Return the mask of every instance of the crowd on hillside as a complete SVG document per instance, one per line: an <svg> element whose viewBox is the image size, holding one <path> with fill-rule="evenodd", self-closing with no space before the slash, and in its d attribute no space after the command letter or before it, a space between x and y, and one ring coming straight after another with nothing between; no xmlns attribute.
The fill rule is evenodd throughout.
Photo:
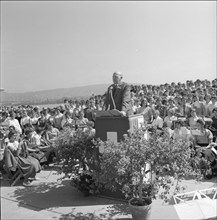
<svg viewBox="0 0 217 220"><path fill-rule="evenodd" d="M24 186L32 185L29 179L35 178L36 173L41 170L41 166L54 160L56 155L55 148L55 140L61 131L68 129L74 131L78 129L89 131L91 136L95 134L94 123L93 110L104 110L105 93L104 95L93 95L87 100L75 100L65 99L63 104L59 105L54 108L41 108L37 106L24 105L16 106L0 106L0 120L1 138L15 156L20 155L24 155L28 150L28 156L23 158L21 165L25 171L25 176ZM196 128L200 130L200 135L194 135L194 139L195 145L206 146L210 143L215 141L217 134L217 79L211 80L199 80L193 81L189 80L184 83L167 83L159 85L131 85L131 103L134 114L143 114L145 123L149 127L155 127L161 130L166 130L170 134L172 138L188 137L192 136L192 132L196 132ZM13 161L10 157L10 154L6 154L7 158L13 167Z"/></svg>

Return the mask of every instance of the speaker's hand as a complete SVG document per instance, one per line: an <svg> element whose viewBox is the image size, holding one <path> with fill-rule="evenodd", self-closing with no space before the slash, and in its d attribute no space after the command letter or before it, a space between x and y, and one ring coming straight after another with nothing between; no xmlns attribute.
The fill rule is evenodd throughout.
<svg viewBox="0 0 217 220"><path fill-rule="evenodd" d="M126 116L126 112L122 111L120 111L121 115L122 116Z"/></svg>

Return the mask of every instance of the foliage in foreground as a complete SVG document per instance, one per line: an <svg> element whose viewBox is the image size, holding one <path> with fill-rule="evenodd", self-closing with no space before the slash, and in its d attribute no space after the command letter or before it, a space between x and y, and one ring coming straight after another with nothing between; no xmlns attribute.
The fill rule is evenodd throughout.
<svg viewBox="0 0 217 220"><path fill-rule="evenodd" d="M179 183L183 178L191 176L196 179L201 178L200 171L197 166L199 159L198 157L192 157L192 151L188 144L190 144L186 139L173 140L165 133L160 132L157 130L153 130L149 139L147 141L144 137L145 132L141 129L132 134L128 134L122 142L115 144L111 142L101 142L101 146L104 150L100 157L100 169L98 172L94 172L94 177L99 183L103 183L105 187L114 190L121 189L127 198L135 197L140 199L141 202L143 197L148 197L155 199L160 188L160 197L168 202L170 189L174 186L174 194L181 190Z"/></svg>
<svg viewBox="0 0 217 220"><path fill-rule="evenodd" d="M157 194L167 202L170 196L171 188L173 188L173 194L180 192L180 182L183 178L191 176L193 178L197 179L201 177L199 169L197 165L199 160L198 156L192 157L193 153L190 147L190 143L186 139L173 140L166 134L154 129L149 139L147 141L144 135L146 131L138 129L135 133L126 135L121 143L115 143L108 141L104 141L95 140L86 133L78 131L73 134L69 131L62 133L57 142L60 159L64 160L62 170L67 176L70 174L72 181L72 185L87 194L92 194L97 193L104 189L108 189L114 191L120 190L128 199L134 197L139 198L140 203L145 196L155 200Z"/></svg>

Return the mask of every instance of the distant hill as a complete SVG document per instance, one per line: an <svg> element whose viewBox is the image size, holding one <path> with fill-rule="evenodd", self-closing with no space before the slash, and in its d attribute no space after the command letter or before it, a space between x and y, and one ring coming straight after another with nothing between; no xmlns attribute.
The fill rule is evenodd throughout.
<svg viewBox="0 0 217 220"><path fill-rule="evenodd" d="M99 84L95 85L92 85L77 87L68 88L64 88L48 90L30 92L20 93L12 93L2 92L1 95L1 103L3 104L13 103L15 104L32 102L30 103L38 103L43 102L49 100L56 100L60 99L64 97L68 98L85 97L90 97L92 93L96 95L103 95L106 91L109 84Z"/></svg>

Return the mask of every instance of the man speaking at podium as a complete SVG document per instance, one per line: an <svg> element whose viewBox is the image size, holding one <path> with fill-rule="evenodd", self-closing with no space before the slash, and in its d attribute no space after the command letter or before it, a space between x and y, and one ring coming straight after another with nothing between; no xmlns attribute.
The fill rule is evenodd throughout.
<svg viewBox="0 0 217 220"><path fill-rule="evenodd" d="M133 114L133 112L131 104L131 98L130 94L131 86L128 84L122 81L123 76L122 73L118 72L114 72L113 75L113 84L109 86L106 94L105 105L105 110L111 110L115 109L119 111L120 115L125 116L129 116Z"/></svg>
<svg viewBox="0 0 217 220"><path fill-rule="evenodd" d="M133 115L133 112L131 102L131 86L126 83L122 82L123 75L119 72L115 72L113 75L113 84L108 87L104 104L104 110L106 111L101 111L95 112L95 121L96 137L103 141L109 140L111 141L118 142L122 140L124 136L130 132L132 133L144 123L144 119L143 115Z"/></svg>

